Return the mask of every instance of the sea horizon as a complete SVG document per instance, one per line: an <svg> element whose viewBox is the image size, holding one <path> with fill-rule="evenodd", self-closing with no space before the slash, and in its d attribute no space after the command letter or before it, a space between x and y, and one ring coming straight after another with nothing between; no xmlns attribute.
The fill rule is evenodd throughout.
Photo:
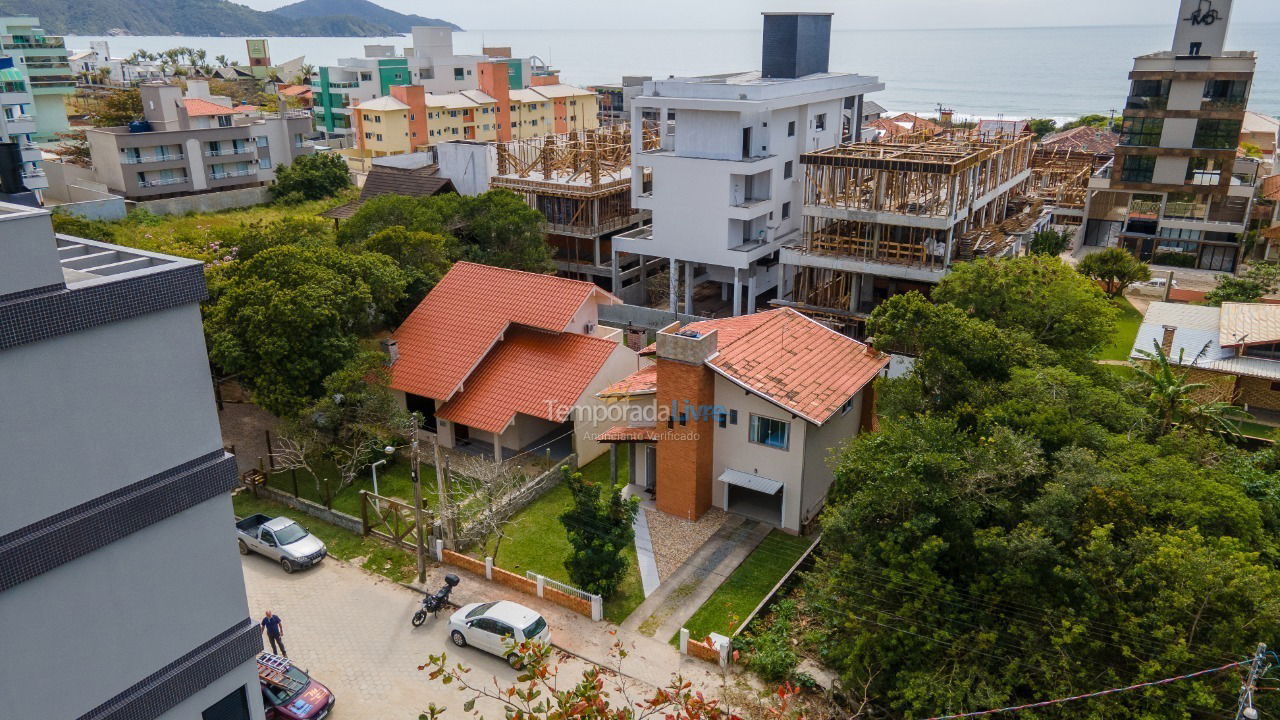
<svg viewBox="0 0 1280 720"><path fill-rule="evenodd" d="M830 68L835 71L878 76L887 89L867 97L892 111L935 115L940 105L954 110L958 118L1054 118L1061 122L1087 114L1119 114L1124 104L1133 57L1169 48L1172 31L1166 24L1014 28L833 29ZM759 29L610 29L538 30L500 29L469 29L454 34L455 53L478 54L483 46L510 46L516 56L537 56L560 71L563 82L579 85L618 83L623 75L695 75L753 70L759 61ZM1280 116L1280 26L1279 22L1242 25L1231 30L1227 47L1258 52L1258 68L1249 109ZM339 58L360 57L366 44L394 44L399 54L410 42L408 35L381 37L267 37L275 63L305 55L308 64L334 65ZM67 36L70 49L87 49L91 40L107 40L114 56L126 56L138 48L155 51L181 45L207 49L210 58L223 53L246 64L244 37L170 36ZM662 45L654 45L654 33L663 33ZM974 35L983 35L983 42L973 42Z"/></svg>

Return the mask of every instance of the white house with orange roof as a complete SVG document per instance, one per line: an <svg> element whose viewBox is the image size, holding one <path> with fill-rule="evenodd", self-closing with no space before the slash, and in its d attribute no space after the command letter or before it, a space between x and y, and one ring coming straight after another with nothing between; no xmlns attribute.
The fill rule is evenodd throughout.
<svg viewBox="0 0 1280 720"><path fill-rule="evenodd" d="M597 393L653 362L623 345L623 331L599 326L598 307L622 302L592 283L459 261L387 341L392 373L392 386L408 410L422 413L424 431L434 433L442 447L491 452L500 459L526 452L569 445L583 464L603 454L608 446L595 439L609 424L604 412L607 402Z"/></svg>
<svg viewBox="0 0 1280 720"><path fill-rule="evenodd" d="M833 448L875 425L874 379L887 371L889 357L787 308L749 315L670 326L659 332L656 344L641 352L657 361L599 392L600 397L614 403L625 422L612 426L598 439L626 448L633 483L652 496L658 509L693 521L713 506L770 523L790 532L799 533L819 514L835 475L827 460Z"/></svg>

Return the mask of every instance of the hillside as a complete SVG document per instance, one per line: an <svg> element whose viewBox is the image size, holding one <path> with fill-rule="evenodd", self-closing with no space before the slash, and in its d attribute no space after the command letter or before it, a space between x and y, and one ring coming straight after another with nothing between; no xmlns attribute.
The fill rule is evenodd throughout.
<svg viewBox="0 0 1280 720"><path fill-rule="evenodd" d="M373 23L386 26L399 33L407 33L415 26L440 26L449 27L455 30L462 30L457 25L437 18L429 18L413 14L404 14L385 8L367 0L303 0L275 9L272 13L295 19L305 19L329 16L348 15L359 17Z"/></svg>
<svg viewBox="0 0 1280 720"><path fill-rule="evenodd" d="M225 0L38 0L0 0L0 16L38 16L43 27L50 32L62 34L103 35L114 30L121 30L134 35L251 36L377 36L396 35L402 32L387 24L355 15L366 12L358 5L363 0L352 0L336 3L344 11L325 15L311 14L295 17L275 12L262 12ZM384 9L370 3L365 3L378 10Z"/></svg>

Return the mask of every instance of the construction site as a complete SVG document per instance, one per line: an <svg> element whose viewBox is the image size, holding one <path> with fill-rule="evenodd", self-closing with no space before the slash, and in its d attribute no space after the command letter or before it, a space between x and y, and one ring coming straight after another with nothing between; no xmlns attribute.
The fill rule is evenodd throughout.
<svg viewBox="0 0 1280 720"><path fill-rule="evenodd" d="M1090 177L1110 160L1111 154L1099 155L1074 149L1058 150L1039 146L1033 154L1031 164L1031 177L1027 187L1027 195L1041 201L1053 210L1052 224L1076 229L1083 224Z"/></svg>
<svg viewBox="0 0 1280 720"><path fill-rule="evenodd" d="M490 179L490 187L514 191L546 218L543 227L560 275L593 282L614 291L615 272L633 274L638 271L639 256L620 255L619 262L627 267L614 268L611 238L646 221L650 213L631 207L632 147L631 126L625 122L596 129L570 132L496 144L496 175ZM657 148L660 143L656 128L643 130L642 146L647 150Z"/></svg>
<svg viewBox="0 0 1280 720"><path fill-rule="evenodd" d="M894 295L912 291L928 293L956 262L1020 253L1024 236L1048 221L1045 198L1032 191L1034 136L1028 133L982 137L956 131L936 137L901 136L887 142L846 144L805 154L800 159L805 168L804 225L800 240L784 248L781 256L787 285L775 304L797 308L849 334L862 335L864 322L876 305Z"/></svg>

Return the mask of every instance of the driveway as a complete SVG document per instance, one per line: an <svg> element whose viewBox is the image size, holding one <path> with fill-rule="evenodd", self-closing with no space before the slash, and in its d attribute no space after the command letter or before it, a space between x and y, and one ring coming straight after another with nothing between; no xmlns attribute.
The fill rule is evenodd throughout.
<svg viewBox="0 0 1280 720"><path fill-rule="evenodd" d="M472 668L472 681L493 678L505 685L513 684L517 674L500 659L469 648L454 648L444 632L447 611L416 629L409 623L422 595L329 557L317 567L287 575L265 558L255 554L241 558L251 615L258 620L267 608L283 618L286 646L292 660L334 691L337 698L333 720L414 720L431 702L451 708L447 717L462 717L462 705L471 695L453 685L445 686L429 680L426 673L417 669L430 655L448 651L451 664L459 661ZM576 678L587 665L571 658L561 668ZM490 717L503 717L499 707L476 703Z"/></svg>

